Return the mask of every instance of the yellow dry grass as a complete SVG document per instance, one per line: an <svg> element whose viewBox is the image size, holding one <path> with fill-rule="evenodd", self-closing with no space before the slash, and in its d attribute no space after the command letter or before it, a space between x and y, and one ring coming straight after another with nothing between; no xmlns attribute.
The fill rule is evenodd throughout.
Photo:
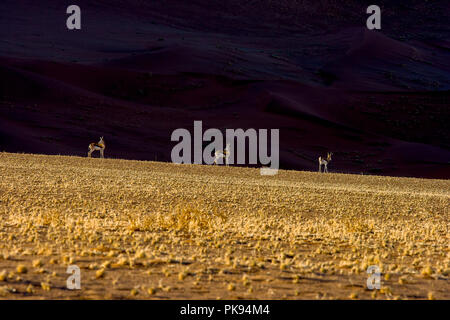
<svg viewBox="0 0 450 320"><path fill-rule="evenodd" d="M450 299L449 205L450 201L450 181L288 171L281 170L277 176L260 176L258 169L188 165L107 159L0 153L0 298L15 299L57 298L206 299L429 299ZM382 274L382 290L372 291L366 288L367 268L370 264L379 266ZM66 289L67 265L76 264L81 268L81 290Z"/></svg>

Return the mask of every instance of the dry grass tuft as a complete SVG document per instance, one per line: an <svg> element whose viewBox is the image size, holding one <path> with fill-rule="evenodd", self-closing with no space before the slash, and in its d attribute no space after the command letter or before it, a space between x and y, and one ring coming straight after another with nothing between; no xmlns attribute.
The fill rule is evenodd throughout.
<svg viewBox="0 0 450 320"><path fill-rule="evenodd" d="M27 273L28 271L27 267L21 264L19 264L16 269L17 271L17 273L22 274Z"/></svg>

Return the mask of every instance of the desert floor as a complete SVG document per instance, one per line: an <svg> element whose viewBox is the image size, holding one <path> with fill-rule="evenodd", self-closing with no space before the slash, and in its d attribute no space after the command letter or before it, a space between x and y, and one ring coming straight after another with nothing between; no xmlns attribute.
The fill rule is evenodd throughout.
<svg viewBox="0 0 450 320"><path fill-rule="evenodd" d="M449 233L450 181L294 171L280 171L276 176L261 176L258 169L191 165L126 160L0 153L0 299L266 299L450 299L450 268ZM69 290L66 286L68 265L77 265L81 271L81 290ZM377 265L381 272L381 290L367 289L367 267Z"/></svg>

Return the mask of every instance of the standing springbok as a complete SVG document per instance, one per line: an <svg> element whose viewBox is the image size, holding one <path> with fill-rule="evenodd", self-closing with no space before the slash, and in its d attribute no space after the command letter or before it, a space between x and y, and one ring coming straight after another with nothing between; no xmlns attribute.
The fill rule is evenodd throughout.
<svg viewBox="0 0 450 320"><path fill-rule="evenodd" d="M88 148L89 149L88 156L90 159L92 152L93 152L99 149L101 158L104 158L104 151L106 147L105 142L103 137L101 137L98 143L91 143Z"/></svg>
<svg viewBox="0 0 450 320"><path fill-rule="evenodd" d="M323 172L321 170L322 164L324 167L323 173L328 173L327 165L332 161L331 157L333 153L327 153L327 157L326 160L320 156L318 159L319 163L319 172Z"/></svg>
<svg viewBox="0 0 450 320"><path fill-rule="evenodd" d="M228 167L228 161L230 154L230 145L229 142L224 150L216 151L215 154L214 164L217 164L217 161L221 158L225 158L225 163Z"/></svg>

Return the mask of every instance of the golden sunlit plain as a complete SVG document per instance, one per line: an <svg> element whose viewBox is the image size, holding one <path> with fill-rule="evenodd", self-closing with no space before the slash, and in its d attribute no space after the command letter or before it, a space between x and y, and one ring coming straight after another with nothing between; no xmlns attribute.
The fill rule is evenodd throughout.
<svg viewBox="0 0 450 320"><path fill-rule="evenodd" d="M291 171L280 170L276 176L261 176L258 169L217 166L186 165L124 160L0 153L0 299L78 299L287 299L450 299L450 244L449 227L450 181ZM77 265L81 270L81 290L69 290L66 285L68 265ZM372 291L367 288L367 267L377 265L381 271L381 289Z"/></svg>

